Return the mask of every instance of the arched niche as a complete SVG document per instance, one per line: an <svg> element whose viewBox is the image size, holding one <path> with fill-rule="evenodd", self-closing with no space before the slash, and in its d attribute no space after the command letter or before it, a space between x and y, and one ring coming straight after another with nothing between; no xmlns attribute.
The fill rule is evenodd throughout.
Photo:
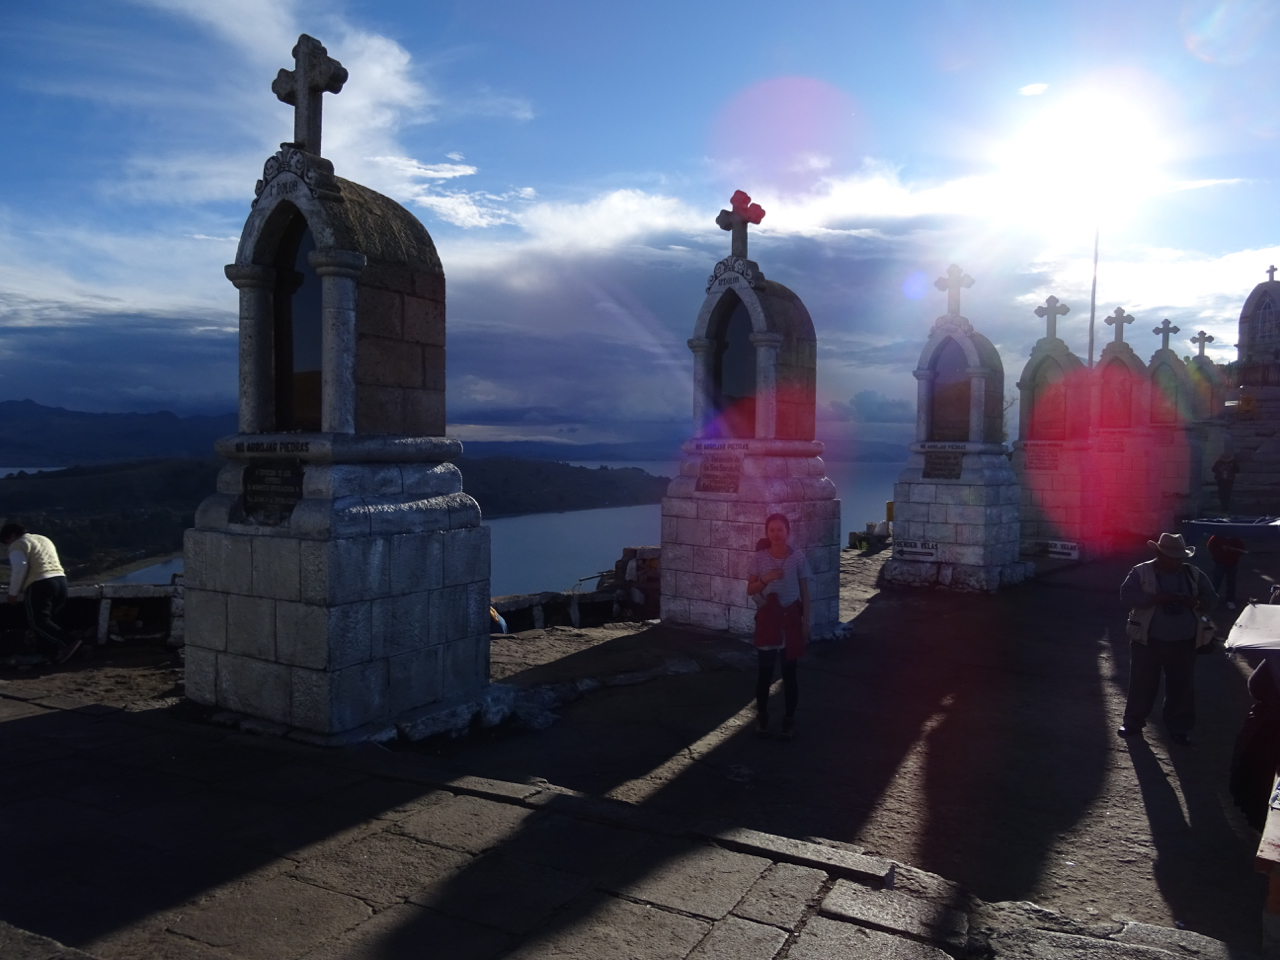
<svg viewBox="0 0 1280 960"><path fill-rule="evenodd" d="M1003 367L997 351L989 339L974 330L969 321L961 317L944 316L936 323L922 352L915 374L918 382L917 418L917 441L1003 443Z"/></svg>
<svg viewBox="0 0 1280 960"><path fill-rule="evenodd" d="M1028 440L1065 440L1068 435L1068 408L1066 374L1061 364L1054 357L1046 357L1038 366L1033 376L1031 386L1030 434Z"/></svg>
<svg viewBox="0 0 1280 960"><path fill-rule="evenodd" d="M1158 363L1153 371L1151 381L1152 385L1150 409L1150 419L1152 424L1167 425L1176 425L1179 421L1180 402L1179 379L1172 367L1165 363Z"/></svg>
<svg viewBox="0 0 1280 960"><path fill-rule="evenodd" d="M933 394L929 421L931 426L927 439L931 441L970 441L971 384L968 371L969 364L964 351L954 338L946 337L929 365L933 375Z"/></svg>
<svg viewBox="0 0 1280 960"><path fill-rule="evenodd" d="M751 340L753 329L750 313L740 297L730 291L720 299L708 331L714 344L712 352L712 395L715 414L707 435L723 437L752 438L756 436L757 363L756 349Z"/></svg>
<svg viewBox="0 0 1280 960"><path fill-rule="evenodd" d="M1129 428L1132 423L1134 377L1128 366L1119 358L1108 360L1103 366L1101 373L1101 391L1099 417L1101 427L1112 428Z"/></svg>
<svg viewBox="0 0 1280 960"><path fill-rule="evenodd" d="M321 280L309 258L315 250L315 241L304 217L294 206L280 235L274 257L275 287L273 294L274 430L320 432L322 425L323 367L322 363L323 345Z"/></svg>
<svg viewBox="0 0 1280 960"><path fill-rule="evenodd" d="M754 271L748 276L718 267L711 279L688 346L694 352L694 427L697 436L721 435L762 439L814 440L816 394L816 337L809 313L797 295L782 284L767 280ZM746 363L754 357L754 379ZM737 412L726 419L724 412L731 409Z"/></svg>
<svg viewBox="0 0 1280 960"><path fill-rule="evenodd" d="M361 185L334 176L330 162L286 146L267 163L233 263L225 271L240 292L240 433L288 431L405 436L443 436L445 428L445 276L432 240L420 222L396 202Z"/></svg>

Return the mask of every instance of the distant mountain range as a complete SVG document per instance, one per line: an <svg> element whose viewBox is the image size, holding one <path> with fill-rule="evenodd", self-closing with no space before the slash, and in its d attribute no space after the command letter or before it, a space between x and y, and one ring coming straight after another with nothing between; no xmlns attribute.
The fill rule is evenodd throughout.
<svg viewBox="0 0 1280 960"><path fill-rule="evenodd" d="M88 413L45 406L30 400L0 402L0 466L60 466L159 458L208 458L215 439L237 431L236 414L180 417L172 413ZM499 457L568 461L676 460L681 456L678 439L610 443L569 444L540 441L465 441L464 448L468 458ZM834 429L824 439L827 444L826 459L834 461L904 462L909 452L902 443L863 439Z"/></svg>

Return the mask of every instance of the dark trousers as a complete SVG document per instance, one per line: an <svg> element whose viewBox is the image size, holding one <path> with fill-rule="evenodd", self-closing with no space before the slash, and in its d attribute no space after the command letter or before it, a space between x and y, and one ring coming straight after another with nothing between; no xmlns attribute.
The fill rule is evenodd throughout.
<svg viewBox="0 0 1280 960"><path fill-rule="evenodd" d="M1225 566L1215 561L1212 582L1214 589L1225 602L1236 602L1237 565ZM1225 580L1226 592L1221 591Z"/></svg>
<svg viewBox="0 0 1280 960"><path fill-rule="evenodd" d="M794 716L798 700L797 660L788 660L783 656L784 650L758 650L758 673L756 691L756 699L758 711L761 715L767 714L769 692L774 673L775 664L781 661L781 674L784 685L785 715L789 717Z"/></svg>
<svg viewBox="0 0 1280 960"><path fill-rule="evenodd" d="M1131 640L1131 659L1128 695L1124 716L1124 726L1141 729L1154 706L1162 672L1165 680L1165 695L1162 715L1166 728L1172 734L1189 735L1195 723L1193 675L1196 656L1194 639L1170 642L1153 640L1146 644Z"/></svg>
<svg viewBox="0 0 1280 960"><path fill-rule="evenodd" d="M1229 513L1230 511L1230 503L1232 496L1233 483L1218 481L1217 484L1219 497L1221 505L1223 511Z"/></svg>
<svg viewBox="0 0 1280 960"><path fill-rule="evenodd" d="M66 641L65 632L52 620L67 600L67 581L65 576L57 576L39 580L29 585L24 592L24 604L28 622L42 643L56 652L60 651Z"/></svg>

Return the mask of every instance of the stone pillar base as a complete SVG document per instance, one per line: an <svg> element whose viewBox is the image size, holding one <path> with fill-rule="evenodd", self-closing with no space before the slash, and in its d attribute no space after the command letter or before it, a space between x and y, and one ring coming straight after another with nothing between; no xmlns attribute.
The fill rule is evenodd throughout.
<svg viewBox="0 0 1280 960"><path fill-rule="evenodd" d="M302 498L261 511L243 495L248 476L261 483L263 462L227 464L219 477L219 491L202 504L185 539L186 693L189 698L318 742L335 743L395 736L406 723L425 730L424 717L439 712L493 713L484 700L489 672L489 530L481 525L478 505L461 491L461 474L450 463L276 463L301 485Z"/></svg>
<svg viewBox="0 0 1280 960"><path fill-rule="evenodd" d="M947 563L936 563L891 559L882 567L882 578L889 583L911 586L937 586L959 591L994 592L1003 587L1012 586L1034 576L1034 564L1027 561L1015 561L1001 565L981 566Z"/></svg>
<svg viewBox="0 0 1280 960"><path fill-rule="evenodd" d="M724 473L726 455L712 441L688 443L680 477L673 480L663 501L661 618L665 622L749 636L754 632L755 603L746 593L749 564L757 542L764 536L765 518L776 512L789 517L792 547L805 550L814 575L810 585L812 637L829 637L839 624L840 503L820 457L821 445L812 442L743 440L718 444L741 451L739 472ZM734 486L734 490L715 491L716 486Z"/></svg>

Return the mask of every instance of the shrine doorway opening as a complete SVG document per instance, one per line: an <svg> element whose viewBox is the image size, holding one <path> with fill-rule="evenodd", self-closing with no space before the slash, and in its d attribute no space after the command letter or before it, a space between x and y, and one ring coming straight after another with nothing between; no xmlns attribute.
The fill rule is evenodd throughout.
<svg viewBox="0 0 1280 960"><path fill-rule="evenodd" d="M295 207L281 235L274 262L276 280L273 302L274 365L276 430L318 432L322 429L322 400L323 392L322 359L323 349L321 280L308 258L316 248L313 236L304 217Z"/></svg>
<svg viewBox="0 0 1280 960"><path fill-rule="evenodd" d="M752 438L756 436L757 361L755 348L750 339L753 327L747 307L735 293L729 291L722 296L710 326L714 346L712 376L714 415L710 435L722 437Z"/></svg>

